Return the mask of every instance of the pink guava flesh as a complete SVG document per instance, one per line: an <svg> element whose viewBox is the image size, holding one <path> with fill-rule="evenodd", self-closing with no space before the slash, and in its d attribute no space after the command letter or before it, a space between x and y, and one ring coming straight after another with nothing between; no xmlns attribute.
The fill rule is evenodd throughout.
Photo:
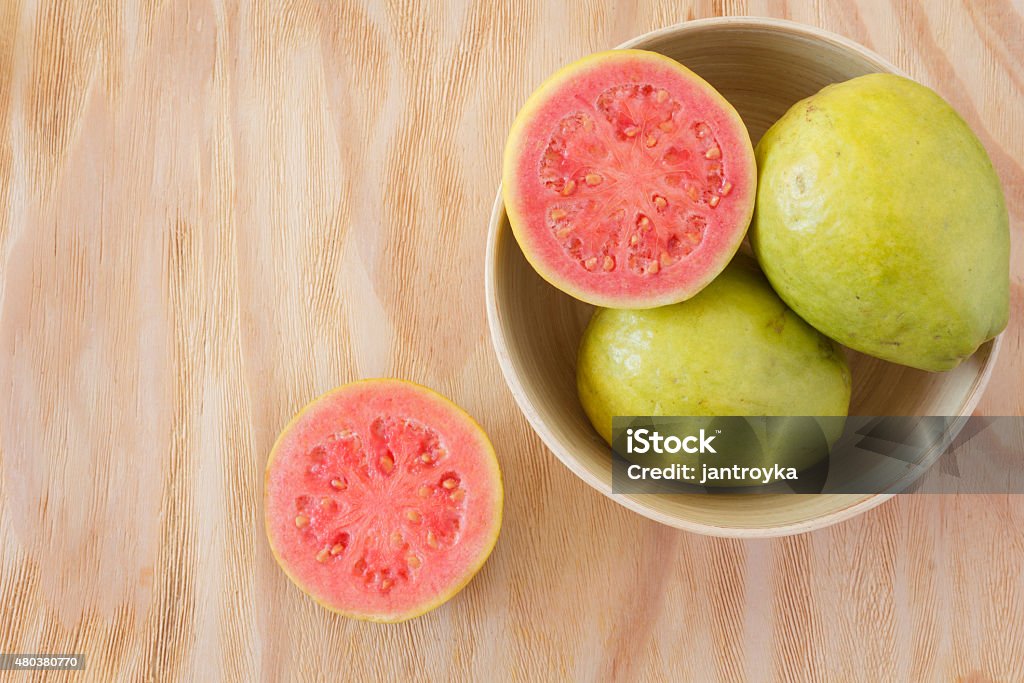
<svg viewBox="0 0 1024 683"><path fill-rule="evenodd" d="M533 95L516 119L507 145L503 183L506 208L512 228L528 260L545 279L573 296L598 305L623 308L642 308L676 302L690 297L719 274L737 250L751 218L757 175L750 138L737 113L711 86L677 62L655 53L626 50L594 54L558 72Z"/></svg>
<svg viewBox="0 0 1024 683"><path fill-rule="evenodd" d="M502 498L501 481L494 450L480 428L462 410L428 389L400 380L373 380L348 384L312 402L282 433L270 456L266 474L266 524L271 546L284 571L304 590L325 606L350 616L383 621L397 621L417 615L439 605L460 590L482 565L495 543L500 525Z"/></svg>

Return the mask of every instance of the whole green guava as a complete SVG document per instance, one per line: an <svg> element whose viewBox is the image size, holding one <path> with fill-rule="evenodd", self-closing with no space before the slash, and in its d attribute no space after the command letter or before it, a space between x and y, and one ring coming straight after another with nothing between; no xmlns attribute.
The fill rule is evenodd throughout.
<svg viewBox="0 0 1024 683"><path fill-rule="evenodd" d="M815 328L848 347L882 359L929 371L950 370L1006 327L1009 311L1009 232L1007 211L999 180L981 143L957 113L933 90L905 78L887 74L872 74L830 86L793 106L763 137L756 150L759 173L756 209L750 232L751 243L763 270L782 299Z"/></svg>
<svg viewBox="0 0 1024 683"><path fill-rule="evenodd" d="M849 405L852 379L842 350L834 342L817 332L785 305L750 258L740 255L710 284L694 297L681 303L645 310L597 309L583 336L577 360L577 384L580 401L594 428L610 444L613 416L846 416ZM746 437L729 428L720 440L754 438L756 448L734 449L716 458L717 464L748 466L779 465L801 469L821 458L822 452L779 435L794 434L793 426L780 423L772 434L752 420ZM696 466L702 456L679 453L661 461L651 458L649 465L660 466L674 462ZM820 427L829 446L841 434L843 420L824 420ZM705 426L693 420L686 424Z"/></svg>

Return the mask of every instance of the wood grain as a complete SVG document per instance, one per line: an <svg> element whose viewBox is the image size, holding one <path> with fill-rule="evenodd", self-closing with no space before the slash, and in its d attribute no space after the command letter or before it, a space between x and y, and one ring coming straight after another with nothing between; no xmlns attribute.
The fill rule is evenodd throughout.
<svg viewBox="0 0 1024 683"><path fill-rule="evenodd" d="M980 413L1024 415L1024 258L1021 229L1024 219L1024 18L1012 0L955 3L724 1L568 2L258 2L158 0L143 2L0 2L0 651L85 652L90 680L423 680L1024 681L1024 503L1008 496L907 496L832 528L782 540L724 541L673 530L626 511L584 485L542 447L506 390L488 339L482 285L485 232L505 133L521 101L557 65L676 21L721 14L768 15L801 21L857 39L948 98L980 135L1004 181L1014 230L1011 328ZM410 624L388 626L354 623L326 613L291 586L272 560L260 524L262 467L275 434L307 399L345 380L378 375L404 376L448 394L478 418L497 444L507 486L505 529L494 554L478 578L450 604Z"/></svg>

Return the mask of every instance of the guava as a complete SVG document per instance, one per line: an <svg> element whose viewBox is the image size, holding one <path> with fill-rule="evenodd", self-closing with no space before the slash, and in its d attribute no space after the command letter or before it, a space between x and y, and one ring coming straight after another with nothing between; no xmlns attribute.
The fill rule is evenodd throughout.
<svg viewBox="0 0 1024 683"><path fill-rule="evenodd" d="M750 222L755 194L756 170L750 137L737 112L712 86L678 62L656 53L636 49L599 52L566 66L545 81L527 101L512 126L504 153L503 197L511 228L527 260L544 279L567 294L595 305L624 308L646 308L686 300L713 279L736 253Z"/></svg>
<svg viewBox="0 0 1024 683"><path fill-rule="evenodd" d="M844 420L849 408L852 378L841 348L804 322L777 296L752 259L740 254L713 282L688 301L647 310L597 309L584 333L577 360L577 390L583 409L598 433L611 445L613 416L684 416L692 428L716 426L714 419L703 422L697 418L723 416L802 416L822 419L821 428L830 446L841 434ZM761 466L774 464L802 469L814 463L824 453L777 436L795 427L780 424L773 434L753 420L742 432L758 439L758 449L735 449L716 458L719 465ZM697 467L699 455L673 454L670 461ZM747 438L731 427L721 440ZM652 459L647 464L654 466L669 464Z"/></svg>
<svg viewBox="0 0 1024 683"><path fill-rule="evenodd" d="M483 565L497 541L502 515L503 491L499 467L492 445L480 427L459 407L427 388L402 380L380 379L346 384L312 401L284 428L270 454L265 475L265 523L272 552L289 579L326 608L347 616L374 621L395 622L413 618L443 604L465 586Z"/></svg>
<svg viewBox="0 0 1024 683"><path fill-rule="evenodd" d="M953 368L1005 328L1009 313L1009 238L1008 215L999 180L981 143L951 106L929 88L897 75L873 74L829 86L795 105L767 131L757 147L759 174L757 205L749 237L757 258L776 291L808 323L844 345L870 355L923 370L941 371Z"/></svg>

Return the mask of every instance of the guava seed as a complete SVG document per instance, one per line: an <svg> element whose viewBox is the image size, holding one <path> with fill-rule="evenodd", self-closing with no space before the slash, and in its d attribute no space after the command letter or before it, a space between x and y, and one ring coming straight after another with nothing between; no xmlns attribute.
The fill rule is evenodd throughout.
<svg viewBox="0 0 1024 683"><path fill-rule="evenodd" d="M670 147L663 155L662 160L665 164L671 167L674 167L684 163L690 158L691 154L689 150L676 147Z"/></svg>
<svg viewBox="0 0 1024 683"><path fill-rule="evenodd" d="M307 526L311 522L308 516L303 515L299 515L295 517L295 525L299 528L303 528Z"/></svg>

